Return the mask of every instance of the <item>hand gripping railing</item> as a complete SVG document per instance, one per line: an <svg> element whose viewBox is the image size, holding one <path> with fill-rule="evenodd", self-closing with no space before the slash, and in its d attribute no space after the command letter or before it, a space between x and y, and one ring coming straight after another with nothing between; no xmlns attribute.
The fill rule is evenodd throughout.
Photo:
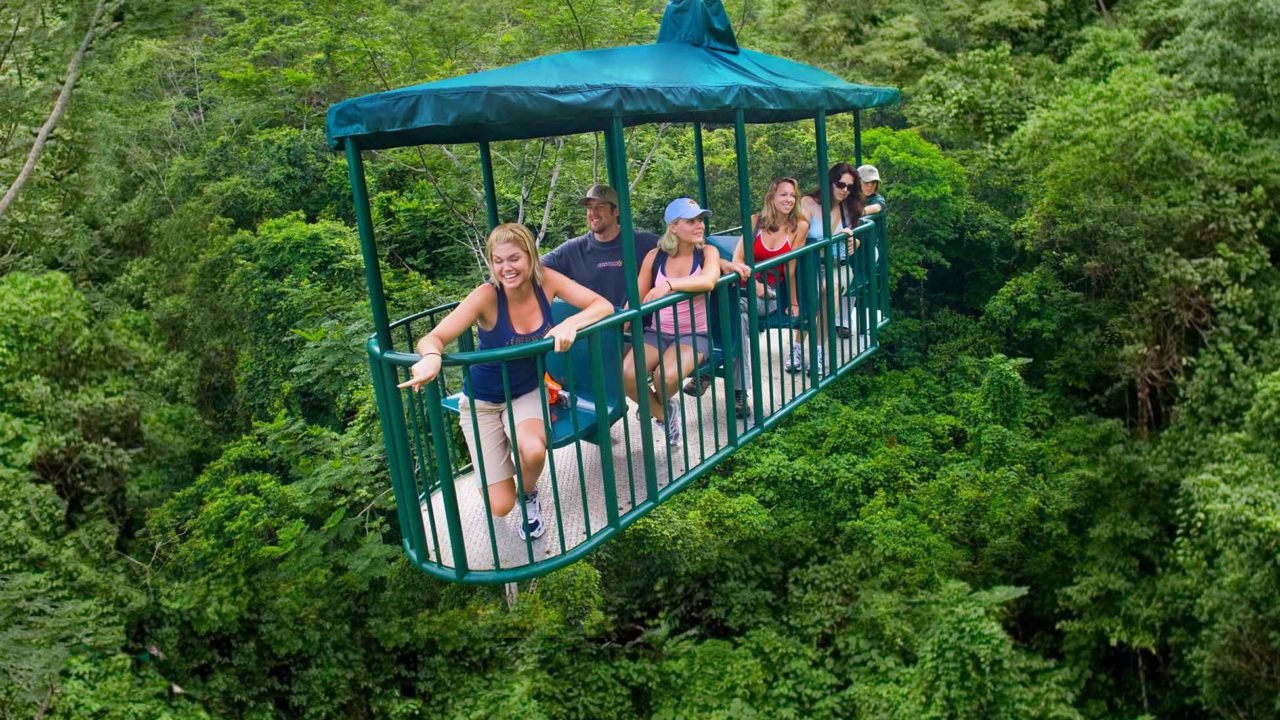
<svg viewBox="0 0 1280 720"><path fill-rule="evenodd" d="M396 389L419 356L409 350L456 302L429 309L391 324L394 347L384 349L371 337L368 347L404 547L417 566L442 579L471 583L511 582L544 574L582 558L787 415L823 387L866 360L879 346L879 331L887 322L888 258L882 214L828 240L815 241L757 265L754 272L785 271L795 262L797 290L810 316L791 317L785 297L773 308L746 297L736 275L723 276L701 301L706 303L713 352L696 367L675 367L680 377L708 377L711 390L702 398L676 393L683 439L673 448L657 427L644 432L631 404L620 399L624 324L648 319L664 308L700 300L686 293L673 293L641 307L618 312L582 330L570 353L554 354L551 339L477 352L470 334L464 334L443 357L441 376L418 392ZM526 520L521 501L506 519L493 516L488 494L479 491L491 473L482 460L474 468L462 439L461 422L479 436L477 412L460 398L465 368L483 362L501 362L505 404L503 423L521 457L510 393L509 362L533 358L547 447L545 470L537 482L546 532L540 539L520 539L515 528ZM807 330L804 372L785 372L794 330ZM567 392L569 401L552 404L543 377L548 371ZM744 391L751 407L745 418L735 415L736 390ZM745 313L759 311L761 334L751 335ZM515 462L517 495L523 500L523 470ZM753 357L760 360L759 384L747 366ZM829 367L812 362L821 346ZM691 328L681 328L676 313L677 336L688 337ZM832 331L842 321L850 328L847 334ZM658 383L666 382L666 369L657 370ZM447 415L457 411L457 424Z"/></svg>

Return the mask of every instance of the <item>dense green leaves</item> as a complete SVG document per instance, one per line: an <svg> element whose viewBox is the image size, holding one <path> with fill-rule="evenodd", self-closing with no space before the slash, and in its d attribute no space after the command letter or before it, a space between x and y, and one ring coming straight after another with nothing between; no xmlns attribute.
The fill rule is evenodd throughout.
<svg viewBox="0 0 1280 720"><path fill-rule="evenodd" d="M115 29L100 38L35 177L0 224L0 717L917 718L1276 717L1279 692L1280 316L1276 6L1275 2L969 0L836 3L802 0L727 3L742 44L819 65L855 81L902 86L904 105L863 115L863 159L879 167L889 205L892 316L880 355L587 560L507 593L433 582L403 560L362 346L370 327L344 160L323 146L323 112L344 97L480 70L553 52L651 41L663 3L642 0L506 3L142 0L108 7ZM374 152L365 156L388 302L397 317L456 299L484 272L476 256L485 225L476 147ZM12 181L48 109L93 3L43 0L0 7L0 184ZM500 215L532 226L544 248L584 231L577 193L606 174L597 136L494 144ZM625 136L637 225L656 230L670 196L695 193L691 128L635 126ZM752 204L773 177L795 176L806 193L820 182L811 122L748 128ZM705 127L706 168L717 229L740 224L732 129ZM829 118L831 161L854 159L852 119Z"/></svg>

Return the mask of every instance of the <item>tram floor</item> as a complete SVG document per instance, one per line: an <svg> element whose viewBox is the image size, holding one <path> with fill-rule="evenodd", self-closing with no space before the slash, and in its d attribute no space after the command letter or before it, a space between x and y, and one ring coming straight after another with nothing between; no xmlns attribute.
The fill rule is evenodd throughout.
<svg viewBox="0 0 1280 720"><path fill-rule="evenodd" d="M468 473L454 478L468 566L475 571L520 567L566 553L607 527L603 455L599 446L582 441L551 451L538 485L544 533L527 543L516 533L521 519L519 505L506 517L488 517L474 474ZM724 379L717 377L712 388L699 397L678 393L684 411L683 440L674 448L666 443L660 428L651 425L656 471L656 488L663 488L729 444L729 421L735 422L739 433L755 424L752 419L742 420L735 417L733 399L726 392ZM617 514L621 517L647 499L642 434L635 404L628 400L626 416L611 426L609 451L616 485ZM769 417L810 387L809 374L788 372L783 367L791 348L790 330L773 329L760 334L762 392L764 416ZM432 559L449 568L455 567L452 547L446 535L444 504L439 488L420 507ZM853 361L859 353L872 351L864 334L855 351L853 338L838 340L836 362L841 366Z"/></svg>

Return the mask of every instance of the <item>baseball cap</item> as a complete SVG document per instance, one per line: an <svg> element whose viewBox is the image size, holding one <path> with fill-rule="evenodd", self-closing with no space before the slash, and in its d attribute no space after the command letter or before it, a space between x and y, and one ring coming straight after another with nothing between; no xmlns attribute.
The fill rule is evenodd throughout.
<svg viewBox="0 0 1280 720"><path fill-rule="evenodd" d="M664 212L664 222L669 224L678 219L691 219L699 217L706 217L711 215L711 211L701 208L696 201L690 198L677 198L669 203Z"/></svg>
<svg viewBox="0 0 1280 720"><path fill-rule="evenodd" d="M619 202L617 192L611 187L605 184L595 184L588 189L585 195L578 200L578 204L585 207L589 202L594 201L607 202L618 208Z"/></svg>
<svg viewBox="0 0 1280 720"><path fill-rule="evenodd" d="M880 182L880 177L877 168L874 166L869 164L865 164L858 167L857 171L860 181L865 182Z"/></svg>

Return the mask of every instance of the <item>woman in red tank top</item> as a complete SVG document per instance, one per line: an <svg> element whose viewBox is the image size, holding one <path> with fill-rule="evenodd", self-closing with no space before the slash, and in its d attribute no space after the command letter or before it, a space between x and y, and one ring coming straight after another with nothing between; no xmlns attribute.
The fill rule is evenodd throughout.
<svg viewBox="0 0 1280 720"><path fill-rule="evenodd" d="M808 230L808 222L799 212L797 181L791 178L778 178L771 183L766 194L761 214L751 216L755 233L753 244L753 261L757 265L792 250ZM799 314L798 296L794 278L795 262L791 262L757 273L757 315L761 317L766 315L774 304L769 301L786 273L789 298L779 298L776 302L789 302L793 318ZM744 262L744 244L740 241L734 253L734 262L740 264Z"/></svg>
<svg viewBox="0 0 1280 720"><path fill-rule="evenodd" d="M778 178L768 186L761 214L752 216L752 225L755 230L753 241L753 263L757 265L790 251L808 231L809 222L799 213L798 182L791 178ZM762 318L775 311L779 302L790 302L792 317L798 316L800 311L795 280L795 261L790 261L757 273L756 302L750 303L746 297L741 298L739 316L741 336L746 343L749 335L748 312L753 304L757 317ZM750 369L743 366L749 354L744 351L737 354L734 360L734 374L736 379L735 410L738 417L747 418L751 410L746 391L746 377L750 375ZM736 272L744 282L752 270L745 263L744 241L740 239L735 249L732 261L722 261L722 272ZM701 395L710 387L712 381L709 376L703 376L685 388L686 394ZM787 280L787 297L775 299L777 290L784 276Z"/></svg>

